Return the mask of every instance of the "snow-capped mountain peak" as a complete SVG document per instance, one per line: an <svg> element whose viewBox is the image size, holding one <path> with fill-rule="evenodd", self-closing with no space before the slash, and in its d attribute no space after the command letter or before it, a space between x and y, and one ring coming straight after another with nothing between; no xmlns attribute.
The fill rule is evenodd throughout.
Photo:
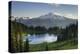
<svg viewBox="0 0 80 54"><path fill-rule="evenodd" d="M57 19L61 19L61 20L66 18L64 16L60 16L52 13L48 13L48 14L43 15L38 18L48 19L47 18Z"/></svg>

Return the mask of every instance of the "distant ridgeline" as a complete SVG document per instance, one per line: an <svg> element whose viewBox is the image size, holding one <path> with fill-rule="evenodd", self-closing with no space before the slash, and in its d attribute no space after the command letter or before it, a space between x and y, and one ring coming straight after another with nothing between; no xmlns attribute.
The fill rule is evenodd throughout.
<svg viewBox="0 0 80 54"><path fill-rule="evenodd" d="M37 17L30 19L28 16L27 18L21 17L19 18L17 17L16 21L23 24L27 26L33 26L34 27L39 26L47 28L54 27L56 26L61 28L65 28L65 27L70 25L71 24L76 24L77 20L77 19L68 18L63 16L57 15L50 13L48 13L48 14ZM13 19L15 19L14 17Z"/></svg>
<svg viewBox="0 0 80 54"><path fill-rule="evenodd" d="M62 30L68 29L66 30L70 29L68 27L73 28L74 27L74 29L78 29L76 28L75 27L79 25L77 25L78 23L78 19L73 19L62 16L53 14L51 13L47 13L49 14L44 15L34 18L30 19L29 17L17 17L11 16L11 22L13 26L14 24L14 28L13 29L17 28L15 27L15 24L18 24L16 26L19 27L20 27L20 29L26 32L27 30L27 33L33 34L36 33L34 34L41 33L48 33L46 32L50 33L53 33L59 35L57 34L62 34L60 33L64 31ZM73 26L73 27L72 27L72 26Z"/></svg>

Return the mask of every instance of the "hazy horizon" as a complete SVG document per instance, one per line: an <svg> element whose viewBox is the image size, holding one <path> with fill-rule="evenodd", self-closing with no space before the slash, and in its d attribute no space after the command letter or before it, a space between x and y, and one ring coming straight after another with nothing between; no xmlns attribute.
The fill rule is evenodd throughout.
<svg viewBox="0 0 80 54"><path fill-rule="evenodd" d="M11 13L12 11L12 16L24 17L28 17L33 18L38 17L42 15L44 15L50 13L51 13L63 16L74 19L77 19L78 17L78 6L76 5L72 5L62 4L58 4L44 3L39 3L25 2L21 2L13 1L12 4L12 8Z"/></svg>

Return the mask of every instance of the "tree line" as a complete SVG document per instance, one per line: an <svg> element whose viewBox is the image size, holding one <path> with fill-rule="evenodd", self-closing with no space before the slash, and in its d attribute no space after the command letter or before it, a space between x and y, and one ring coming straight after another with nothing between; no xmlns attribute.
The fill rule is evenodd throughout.
<svg viewBox="0 0 80 54"><path fill-rule="evenodd" d="M78 23L74 24L71 24L65 28L60 28L57 26L49 28L48 29L43 26L44 27L38 26L35 27L31 26L26 26L23 24L16 22L16 19L15 21L11 21L11 41L10 46L11 44L10 48L10 52L28 52L29 50L29 42L27 38L26 41L27 42L23 42L22 36L23 38L23 33L27 34L25 35L30 34L44 34L45 33L54 34L58 35L58 41L62 41L71 39L72 38L76 38L77 40L78 34ZM48 47L46 43L45 48L45 50L48 50ZM75 42L77 42L76 40Z"/></svg>

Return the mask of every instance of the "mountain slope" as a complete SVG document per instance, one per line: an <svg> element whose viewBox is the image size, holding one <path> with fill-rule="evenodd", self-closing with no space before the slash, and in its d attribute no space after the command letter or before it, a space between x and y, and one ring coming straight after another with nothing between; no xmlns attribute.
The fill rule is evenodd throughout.
<svg viewBox="0 0 80 54"><path fill-rule="evenodd" d="M78 21L75 19L70 19L63 16L56 15L51 13L47 14L36 18L28 19L17 19L17 22L19 22L28 26L35 26L33 27L38 26L43 26L47 28L57 26L64 28L70 24L72 23L76 23Z"/></svg>

